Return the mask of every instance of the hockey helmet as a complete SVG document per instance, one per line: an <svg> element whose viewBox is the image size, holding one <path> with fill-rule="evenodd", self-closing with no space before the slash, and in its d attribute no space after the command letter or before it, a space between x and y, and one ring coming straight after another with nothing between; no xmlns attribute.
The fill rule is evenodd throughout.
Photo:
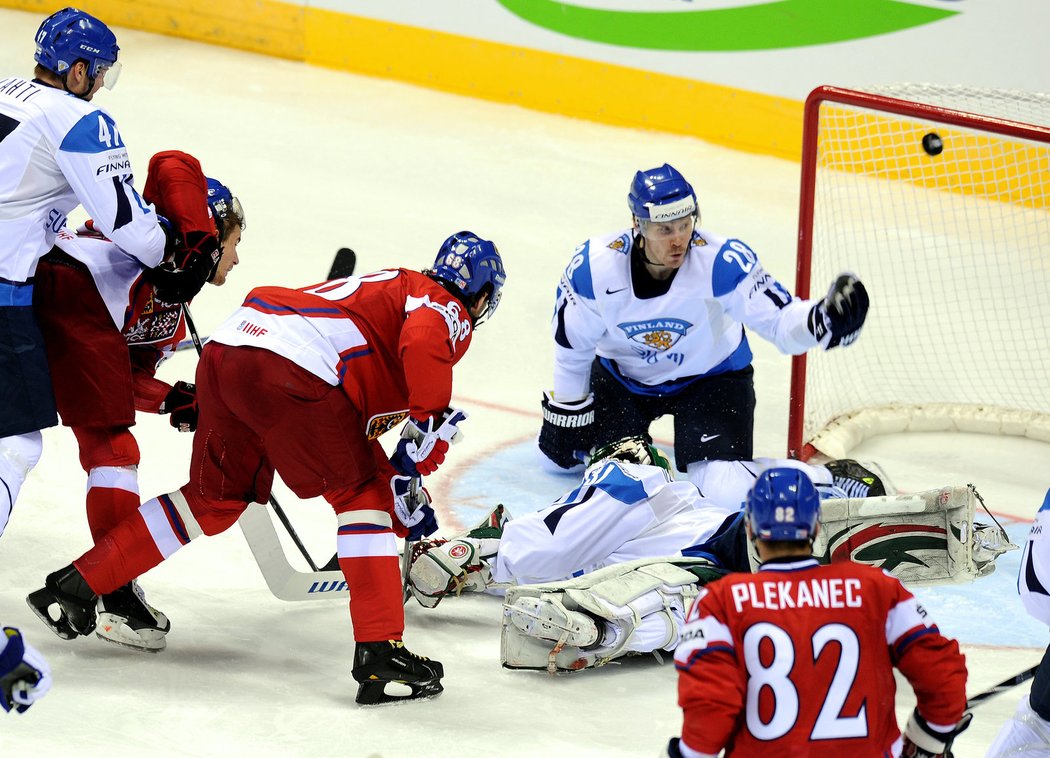
<svg viewBox="0 0 1050 758"><path fill-rule="evenodd" d="M111 90L119 77L120 65L117 61L119 48L114 33L100 20L76 8L68 7L54 13L42 22L35 36L36 48L34 58L38 64L60 76L64 76L76 61L83 60L88 63L88 76L93 81L101 72L106 71L105 86Z"/></svg>
<svg viewBox="0 0 1050 758"><path fill-rule="evenodd" d="M804 471L794 468L781 467L766 469L758 476L745 501L745 514L754 538L765 540L788 541L805 541L814 538L820 507L820 497L814 485Z"/></svg>
<svg viewBox="0 0 1050 758"><path fill-rule="evenodd" d="M589 466L608 460L616 460L631 463L656 466L663 469L670 479L674 478L670 462L666 455L652 444L642 435L635 435L622 438L594 449L590 457Z"/></svg>
<svg viewBox="0 0 1050 758"><path fill-rule="evenodd" d="M239 199L233 195L229 188L216 179L208 177L207 182L207 195L208 203L216 223L220 241L224 238L232 223L238 224L243 231L246 227L246 218Z"/></svg>
<svg viewBox="0 0 1050 758"><path fill-rule="evenodd" d="M692 187L682 174L666 163L659 167L636 172L628 196L628 205L644 236L652 224L661 224L689 216L698 222L699 214L696 195Z"/></svg>
<svg viewBox="0 0 1050 758"><path fill-rule="evenodd" d="M475 325L481 324L494 313L500 302L502 288L506 281L506 275L500 254L494 243L468 231L460 231L447 238L441 246L432 268L424 272L447 288L469 308L473 307L481 295L488 293L489 297L485 311L474 320Z"/></svg>

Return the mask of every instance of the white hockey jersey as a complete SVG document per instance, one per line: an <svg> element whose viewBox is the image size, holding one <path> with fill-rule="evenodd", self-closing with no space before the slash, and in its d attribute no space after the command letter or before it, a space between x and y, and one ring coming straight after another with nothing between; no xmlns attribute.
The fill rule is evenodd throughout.
<svg viewBox="0 0 1050 758"><path fill-rule="evenodd" d="M750 328L788 354L801 354L819 343L807 327L807 317L816 301L795 299L784 286L763 269L754 252L740 240L720 237L700 229L695 230L689 252L665 295L641 299L636 296L631 276L632 229L590 239L578 248L560 280L552 326L555 339L554 397L571 401L588 393L591 364L596 354L636 392L643 394L668 394L681 388L683 380L741 369L751 364L752 355L743 326Z"/></svg>
<svg viewBox="0 0 1050 758"><path fill-rule="evenodd" d="M560 580L635 559L677 555L712 538L727 517L739 511L740 504L722 505L702 496L695 486L687 481L669 481L665 471L659 467L608 460L590 466L579 486L542 510L512 519L506 524L492 569L495 582L540 583Z"/></svg>
<svg viewBox="0 0 1050 758"><path fill-rule="evenodd" d="M1032 525L1022 557L1018 585L1023 605L1030 615L1050 626L1050 491L1048 491Z"/></svg>
<svg viewBox="0 0 1050 758"><path fill-rule="evenodd" d="M18 77L0 78L0 278L20 284L34 275L38 259L51 249L56 235L65 225L67 214L82 203L98 229L146 266L154 267L162 261L165 241L154 211L133 188L130 159L116 124L108 113L59 89Z"/></svg>

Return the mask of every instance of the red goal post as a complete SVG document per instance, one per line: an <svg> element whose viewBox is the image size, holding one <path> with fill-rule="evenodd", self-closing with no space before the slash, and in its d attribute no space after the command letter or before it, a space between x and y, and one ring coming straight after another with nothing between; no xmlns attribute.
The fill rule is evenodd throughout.
<svg viewBox="0 0 1050 758"><path fill-rule="evenodd" d="M796 292L801 297L819 296L840 271L854 271L866 285L872 302L866 324L854 345L793 358L787 454L804 460L816 455L839 459L867 437L894 432L951 430L1019 435L1050 442L1050 95L922 85L898 85L873 92L822 86L811 93L805 105Z"/></svg>

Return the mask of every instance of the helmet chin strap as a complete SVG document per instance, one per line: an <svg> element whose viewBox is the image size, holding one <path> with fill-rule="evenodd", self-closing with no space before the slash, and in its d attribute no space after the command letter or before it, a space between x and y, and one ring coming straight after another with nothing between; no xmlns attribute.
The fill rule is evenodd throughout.
<svg viewBox="0 0 1050 758"><path fill-rule="evenodd" d="M638 235L638 239L639 241L638 248L641 258L645 264L660 268L667 268L667 265L651 260L647 255L644 242L645 238L641 233L639 228Z"/></svg>

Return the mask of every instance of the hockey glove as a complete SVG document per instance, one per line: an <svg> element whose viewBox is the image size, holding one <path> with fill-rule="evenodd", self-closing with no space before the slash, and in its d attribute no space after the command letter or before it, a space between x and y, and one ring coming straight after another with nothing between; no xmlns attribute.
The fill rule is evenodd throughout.
<svg viewBox="0 0 1050 758"><path fill-rule="evenodd" d="M394 498L394 512L401 523L409 530L405 539L409 541L418 541L438 530L438 526L436 516L430 504L431 500L428 491L421 486L421 480L417 477L395 475L390 482Z"/></svg>
<svg viewBox="0 0 1050 758"><path fill-rule="evenodd" d="M165 302L174 303L186 302L192 299L210 278L221 256L221 252L215 235L201 232L191 232L175 249L173 259L145 272L145 279L155 287L157 298Z"/></svg>
<svg viewBox="0 0 1050 758"><path fill-rule="evenodd" d="M50 689L52 682L50 668L41 655L33 648L25 643L20 632L15 628L3 627L0 651L0 706L6 711L24 712Z"/></svg>
<svg viewBox="0 0 1050 758"><path fill-rule="evenodd" d="M856 340L865 321L869 305L869 299L863 283L853 274L845 273L839 275L830 288L824 300L813 307L809 315L808 328L820 344L831 333L825 349L830 349L840 345L847 346Z"/></svg>
<svg viewBox="0 0 1050 758"><path fill-rule="evenodd" d="M972 718L972 713L965 713L962 719L952 730L945 732L939 731L930 726L927 721L920 716L917 709L914 709L904 732L904 743L900 758L951 758L951 746L954 738L968 727Z"/></svg>
<svg viewBox="0 0 1050 758"><path fill-rule="evenodd" d="M425 476L435 472L444 460L450 444L458 440L459 433L458 424L467 418L467 414L461 410L449 408L442 413L439 419L433 416L425 420L410 417L403 428L400 440L390 462L397 472L406 476Z"/></svg>
<svg viewBox="0 0 1050 758"><path fill-rule="evenodd" d="M170 414L169 421L172 427L181 432L193 432L197 429L198 410L195 384L178 380L162 402L158 410L160 414Z"/></svg>
<svg viewBox="0 0 1050 758"><path fill-rule="evenodd" d="M593 393L582 399L566 402L555 401L551 392L544 392L541 402L543 420L538 441L539 448L549 459L562 469L573 469L585 461L587 453L593 443L593 424L594 420Z"/></svg>
<svg viewBox="0 0 1050 758"><path fill-rule="evenodd" d="M683 758L684 755L680 749L681 742L680 738L675 738L670 739L665 751L660 754L659 758ZM702 758L716 758L716 754L699 753ZM695 752L690 755L696 754Z"/></svg>

